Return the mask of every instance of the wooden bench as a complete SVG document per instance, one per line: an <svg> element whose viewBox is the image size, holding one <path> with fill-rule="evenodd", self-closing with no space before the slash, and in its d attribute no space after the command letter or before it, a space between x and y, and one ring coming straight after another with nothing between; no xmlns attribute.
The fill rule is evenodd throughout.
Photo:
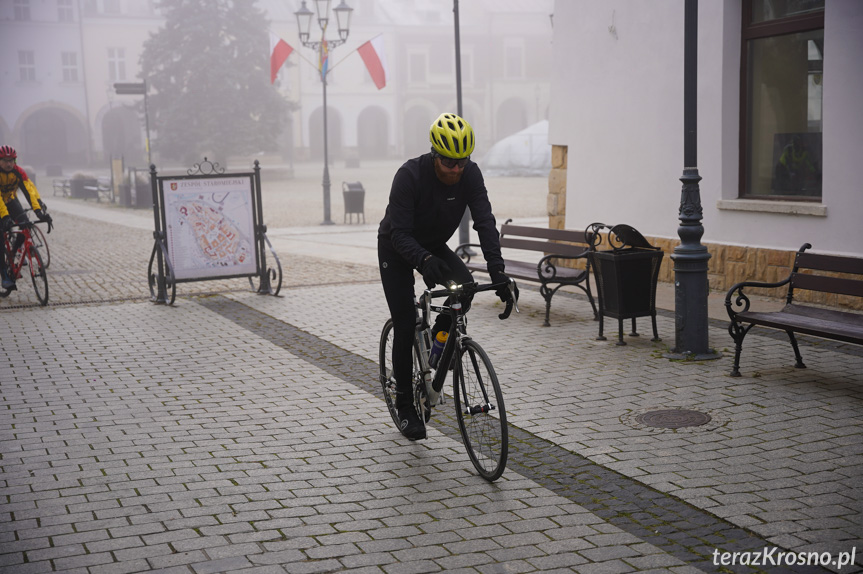
<svg viewBox="0 0 863 574"><path fill-rule="evenodd" d="M502 226L500 240L502 249L522 250L541 253L542 255L536 263L507 258L505 253L505 271L508 276L514 279L536 282L540 283L540 292L546 301L546 309L544 326L550 326L549 317L552 296L562 287L567 285L578 287L586 294L593 309L594 319L598 318L597 310L589 283L590 265L588 254L591 248L590 242L583 231L563 230L512 225L508 219ZM463 244L456 247L456 252L466 264L469 270L474 271L487 272L486 262L471 259L471 248L481 248L476 244ZM579 269L559 266L555 260L566 260L571 261L584 260L585 268Z"/></svg>
<svg viewBox="0 0 863 574"><path fill-rule="evenodd" d="M753 326L759 325L782 330L788 334L796 357L796 368L805 368L794 333L806 334L863 346L863 314L816 307L795 302L794 297L795 290L804 290L863 298L863 258L807 253L811 246L808 242L798 250L792 271L788 278L776 283L769 283L745 281L735 285L726 293L725 304L731 320L728 331L736 344L734 364L730 376L740 377L739 364L743 339ZM780 311L762 312L750 311L750 301L743 291L745 287L775 288L787 285L786 305ZM825 273L837 273L860 276L857 278L832 276ZM735 312L734 306L742 309Z"/></svg>
<svg viewBox="0 0 863 574"><path fill-rule="evenodd" d="M70 188L70 179L53 179L53 190L54 196L69 197L71 193Z"/></svg>

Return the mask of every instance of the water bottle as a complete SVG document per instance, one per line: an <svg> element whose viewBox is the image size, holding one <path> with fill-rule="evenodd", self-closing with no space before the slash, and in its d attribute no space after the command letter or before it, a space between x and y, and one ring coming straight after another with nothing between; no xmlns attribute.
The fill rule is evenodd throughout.
<svg viewBox="0 0 863 574"><path fill-rule="evenodd" d="M436 334L430 353L429 360L429 364L432 368L436 368L448 337L448 332L444 331L441 331Z"/></svg>

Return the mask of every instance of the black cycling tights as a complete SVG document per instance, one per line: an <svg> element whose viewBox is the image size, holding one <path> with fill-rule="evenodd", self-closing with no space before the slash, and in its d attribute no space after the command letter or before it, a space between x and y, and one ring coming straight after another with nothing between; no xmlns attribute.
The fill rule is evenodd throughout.
<svg viewBox="0 0 863 574"><path fill-rule="evenodd" d="M417 310L415 306L415 286L414 270L392 247L387 239L379 239L378 245L379 269L385 294L393 322L393 368L399 394L398 399L400 405L412 403L411 375L412 371L412 346L417 316ZM430 250L432 254L444 260L453 272L452 279L458 283L472 282L472 276L461 259L446 246L434 250ZM450 320L449 316L443 315L437 318L436 325L444 329L448 329Z"/></svg>
<svg viewBox="0 0 863 574"><path fill-rule="evenodd" d="M22 205L18 199L16 197L5 204L9 214L17 224L25 223L28 219ZM2 241L0 241L0 265L3 265L4 270L8 268L6 260L6 252L5 247ZM25 237L21 234L16 234L16 238L15 243L12 247L13 251L11 252L14 254L23 242Z"/></svg>

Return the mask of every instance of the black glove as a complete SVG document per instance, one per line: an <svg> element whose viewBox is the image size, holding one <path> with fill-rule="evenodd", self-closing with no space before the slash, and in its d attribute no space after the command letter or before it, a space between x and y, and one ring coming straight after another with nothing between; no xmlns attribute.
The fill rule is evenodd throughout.
<svg viewBox="0 0 863 574"><path fill-rule="evenodd" d="M53 219L49 214L37 209L38 210L34 210L34 213L40 222L46 222L48 225L48 233L50 233L53 227Z"/></svg>
<svg viewBox="0 0 863 574"><path fill-rule="evenodd" d="M492 284L497 284L504 283L495 292L502 302L507 303L513 298L509 288L509 277L504 272L502 267L498 266L489 270ZM517 284L514 289L515 293L515 298L518 299L519 294Z"/></svg>
<svg viewBox="0 0 863 574"><path fill-rule="evenodd" d="M39 202L41 206L41 210L43 211L47 211L47 206L45 202L40 198ZM36 211L35 209L34 211Z"/></svg>
<svg viewBox="0 0 863 574"><path fill-rule="evenodd" d="M0 221L0 226L3 232L9 232L15 223L11 216L6 215Z"/></svg>
<svg viewBox="0 0 863 574"><path fill-rule="evenodd" d="M444 260L432 255L425 260L421 271L426 285L430 289L436 285L440 285L444 284L446 280L451 278L453 272Z"/></svg>

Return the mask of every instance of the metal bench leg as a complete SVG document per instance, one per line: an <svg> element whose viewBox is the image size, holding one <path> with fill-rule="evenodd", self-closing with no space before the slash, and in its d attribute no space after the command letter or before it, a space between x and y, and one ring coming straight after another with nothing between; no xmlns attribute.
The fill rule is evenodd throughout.
<svg viewBox="0 0 863 574"><path fill-rule="evenodd" d="M636 337L641 336L637 333L636 326L636 318L632 317L631 320L632 329L631 330L630 336Z"/></svg>
<svg viewBox="0 0 863 574"><path fill-rule="evenodd" d="M589 268L588 270L588 275L585 281L586 284L586 288L583 288L585 291L592 308L594 316L594 320L599 320L599 314L591 291L589 277Z"/></svg>
<svg viewBox="0 0 863 574"><path fill-rule="evenodd" d="M743 340L753 325L746 327L732 320L728 327L728 331L730 335L735 342L735 354L733 366L730 375L732 377L740 377L739 364L742 348Z"/></svg>
<svg viewBox="0 0 863 574"><path fill-rule="evenodd" d="M658 335L657 324L656 319L656 315L655 313L651 315L653 334L654 336L652 340L654 342L659 342L662 340Z"/></svg>
<svg viewBox="0 0 863 574"><path fill-rule="evenodd" d="M545 300L546 304L545 320L543 326L548 327L550 326L549 318L550 312L551 299L555 291L549 289L544 285L540 286L540 291Z"/></svg>
<svg viewBox="0 0 863 574"><path fill-rule="evenodd" d="M598 317L599 325L599 333L596 339L596 340L600 341L604 341L608 339L603 335L604 327L604 316L600 313Z"/></svg>
<svg viewBox="0 0 863 574"><path fill-rule="evenodd" d="M623 346L627 345L623 338L623 319L618 319L618 323L619 339L617 343L615 344L618 346Z"/></svg>
<svg viewBox="0 0 863 574"><path fill-rule="evenodd" d="M792 331L785 331L788 335L792 345L795 355L796 359L796 363L795 368L806 368L806 365L803 363L801 354L800 353L798 343L794 334Z"/></svg>

